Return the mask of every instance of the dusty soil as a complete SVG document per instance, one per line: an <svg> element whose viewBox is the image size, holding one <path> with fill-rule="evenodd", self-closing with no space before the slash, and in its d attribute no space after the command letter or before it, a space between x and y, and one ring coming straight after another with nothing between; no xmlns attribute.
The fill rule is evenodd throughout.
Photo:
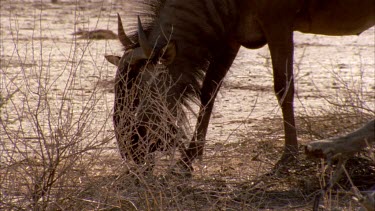
<svg viewBox="0 0 375 211"><path fill-rule="evenodd" d="M37 143L35 122L44 130L56 130L69 122L78 122L72 126L79 128L82 121L86 120L87 129L79 135L92 142L105 142L104 160L113 159L121 163L120 158L113 158L113 154L117 155L111 119L113 103L113 81L116 68L105 61L104 55L109 54L121 55L121 46L117 40L96 40L80 39L72 34L81 30L91 30L106 29L117 32L117 12L125 16L128 5L115 1L59 1L55 4L45 1L20 1L2 0L0 10L0 94L2 118L0 133L0 164L4 165L11 162L9 151L19 139L26 140ZM283 146L283 133L280 116L281 112L274 97L270 55L267 46L257 50L241 49L227 77L218 97L208 134L208 143L203 160L196 163L192 186L185 187L187 192L194 192L199 199L204 200L194 209L203 209L209 206L213 210L227 204L229 209L271 209L276 207L283 208L308 209L316 183L318 167L316 163L306 162L289 171L290 178L263 177L277 161ZM314 139L345 133L358 126L369 118L373 118L375 109L375 28L371 28L358 36L334 37L295 33L295 52L296 110L300 143L305 143ZM36 113L47 117L38 123L34 117ZM50 102L41 106L40 96L45 96ZM189 203L185 200L183 209L189 210ZM27 151L28 146L23 145L16 148ZM70 118L63 116L61 111L68 112ZM87 109L90 117L85 116Z"/></svg>

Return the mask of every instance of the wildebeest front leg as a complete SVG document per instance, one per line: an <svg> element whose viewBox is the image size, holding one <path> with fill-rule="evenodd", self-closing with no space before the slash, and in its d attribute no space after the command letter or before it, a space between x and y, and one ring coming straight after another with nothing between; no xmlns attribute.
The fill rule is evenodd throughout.
<svg viewBox="0 0 375 211"><path fill-rule="evenodd" d="M295 125L294 108L293 104L294 98L294 89L293 66L293 31L291 27L293 25L286 22L285 24L279 23L268 25L265 30L271 56L273 67L274 89L280 106L281 106L284 123L285 141L285 146L284 153L280 161L282 162L292 157L297 154L298 150L297 135Z"/></svg>
<svg viewBox="0 0 375 211"><path fill-rule="evenodd" d="M202 156L205 143L205 139L209 122L213 108L215 99L222 83L223 79L233 62L234 58L235 58L240 46L236 43L232 43L232 45L227 47L221 46L218 54L214 56L214 58L211 62L204 79L201 90L201 107L198 115L196 127L195 132L187 150L180 160L185 165L192 171L191 163L198 157Z"/></svg>

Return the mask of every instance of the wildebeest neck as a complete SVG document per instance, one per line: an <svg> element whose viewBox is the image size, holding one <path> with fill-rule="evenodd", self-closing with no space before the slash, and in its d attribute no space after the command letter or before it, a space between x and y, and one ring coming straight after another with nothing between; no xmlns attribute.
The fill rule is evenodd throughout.
<svg viewBox="0 0 375 211"><path fill-rule="evenodd" d="M234 1L224 0L220 1L210 0L203 1L199 0L192 0L188 2L184 0L166 0L158 13L159 14L152 26L148 36L149 42L153 45L156 52L160 51L169 42L176 42L176 57L173 63L167 67L173 81L181 80L175 88L176 93L198 93L200 81L214 53L221 51L223 43L230 39L234 30L235 16L235 5Z"/></svg>

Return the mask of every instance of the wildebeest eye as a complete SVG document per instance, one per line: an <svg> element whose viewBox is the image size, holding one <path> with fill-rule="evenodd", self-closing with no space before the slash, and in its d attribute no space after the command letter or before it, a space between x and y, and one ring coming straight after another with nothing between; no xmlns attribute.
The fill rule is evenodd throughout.
<svg viewBox="0 0 375 211"><path fill-rule="evenodd" d="M162 49L162 53L159 61L163 64L166 65L170 65L174 61L176 54L176 44L172 41L171 41Z"/></svg>

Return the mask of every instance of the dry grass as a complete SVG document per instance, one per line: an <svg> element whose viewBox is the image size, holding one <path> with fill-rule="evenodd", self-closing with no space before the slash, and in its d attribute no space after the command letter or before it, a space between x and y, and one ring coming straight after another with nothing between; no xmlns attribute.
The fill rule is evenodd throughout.
<svg viewBox="0 0 375 211"><path fill-rule="evenodd" d="M279 170L277 174L270 174L283 149L283 137L282 120L278 118L251 119L255 126L248 129L237 142L208 144L206 148L203 160L195 162L194 167L195 171L192 178L182 178L174 176L169 173L177 157L164 153L156 153L156 165L153 174L139 173L133 163L123 161L115 145L112 117L113 90L108 86L108 81L112 81L114 74L106 75L102 73L115 67L103 65L103 53L97 58L91 50L94 43L83 40L69 39L70 52L63 55L63 60L56 59L51 55L61 49L54 43L45 47L46 42L56 43L56 39L48 38L48 30L40 25L44 10L36 10L34 22L35 26L29 39L22 37L23 30L16 25L12 30L11 39L0 37L0 43L12 42L14 54L10 57L2 51L0 77L0 210L272 210L311 210L313 198L326 183L330 176L330 171L325 171L325 162L308 160L303 156L302 147L297 163L292 163ZM300 113L297 120L300 139L303 144L310 140L326 138L349 132L374 116L374 108L366 104L367 94L361 86L351 86L337 74L337 80L343 87L337 96L324 99L331 105L317 113ZM375 172L374 156L371 151L348 162L347 168L355 185L364 190L374 184L365 184L366 178L374 178ZM351 200L351 184L345 179L324 197L324 207L328 210L337 209L350 210L357 209L358 204ZM11 24L17 23L17 13L10 13L8 17ZM24 51L26 44L28 49Z"/></svg>

